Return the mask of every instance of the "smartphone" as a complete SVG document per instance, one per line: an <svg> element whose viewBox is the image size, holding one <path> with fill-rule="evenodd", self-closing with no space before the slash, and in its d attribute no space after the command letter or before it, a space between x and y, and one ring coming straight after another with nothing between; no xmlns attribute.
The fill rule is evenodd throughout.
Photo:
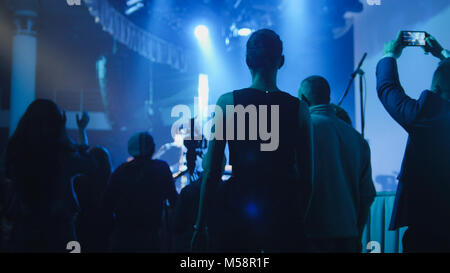
<svg viewBox="0 0 450 273"><path fill-rule="evenodd" d="M427 33L424 31L402 31L401 34L401 38L403 45L408 46L424 46L426 45L426 41Z"/></svg>

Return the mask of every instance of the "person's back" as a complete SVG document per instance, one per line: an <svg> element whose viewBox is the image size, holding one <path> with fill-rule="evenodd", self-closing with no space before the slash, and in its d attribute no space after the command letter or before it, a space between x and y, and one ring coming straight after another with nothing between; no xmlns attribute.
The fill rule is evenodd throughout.
<svg viewBox="0 0 450 273"><path fill-rule="evenodd" d="M375 195L375 191L371 176L370 149L368 144L357 131L337 116L335 106L329 103L330 99L330 90L328 82L320 76L311 76L303 81L298 94L308 99L310 106L311 122L313 129L314 157L314 164L315 168L312 197L306 220L306 232L311 241L311 251L323 251L327 252L346 251L360 251L357 247L365 219L360 215L366 215Z"/></svg>
<svg viewBox="0 0 450 273"><path fill-rule="evenodd" d="M437 95L429 91L425 91L419 100L423 101L421 112L408 127L409 138L405 154L402 171L400 179L408 182L404 189L407 189L411 199L408 203L408 210L415 213L408 216L410 225L428 226L430 222L437 226L450 228L450 221L447 216L450 212L450 204L449 200L450 186L450 102L442 99Z"/></svg>
<svg viewBox="0 0 450 273"><path fill-rule="evenodd" d="M239 115L235 115L234 129L235 135L234 140L228 140L230 147L230 163L233 167L233 176L258 177L270 179L281 176L294 177L295 152L293 147L297 146L297 140L295 134L294 127L298 122L298 115L293 114L299 112L299 100L287 93L281 91L273 92L265 92L260 90L249 88L237 90L232 93L234 101L235 110L240 105L252 112L250 107L254 107L257 124L250 124L249 115L246 115L245 124L245 141L239 140L236 136L238 132ZM271 134L270 140L262 140L260 132L266 130ZM254 140L250 139L252 127L257 136ZM268 150L263 150L262 145L271 143ZM267 115L263 125L260 121ZM276 128L269 128L275 125L276 121ZM265 113L261 113L266 109Z"/></svg>
<svg viewBox="0 0 450 273"><path fill-rule="evenodd" d="M371 177L362 177L362 173L370 176L370 151L367 143L358 132L337 117L330 105L318 105L310 108L314 139L314 156L315 164L318 168L314 174L313 196L307 220L308 233L312 235L335 238L356 237L360 235L357 226L357 218L359 211L359 199L364 198L373 198L374 192L372 188L364 193L368 196L360 196L363 191L362 187L369 187L361 183L371 183Z"/></svg>
<svg viewBox="0 0 450 273"><path fill-rule="evenodd" d="M106 252L108 245L108 240L110 233L110 218L105 217L101 207L101 198L111 174L111 161L109 153L104 147L95 147L90 149L89 153L95 160L95 165L86 173L75 178L73 183L75 192L76 192L80 207L80 211L77 217L75 227L76 229L77 239L83 247L83 253L96 252Z"/></svg>
<svg viewBox="0 0 450 273"><path fill-rule="evenodd" d="M48 100L37 99L26 110L8 143L6 161L6 176L11 180L14 196L12 205L7 213L13 224L8 250L22 252L65 252L67 242L74 240L73 221L77 208L76 197L73 192L70 181L73 176L83 171L92 163L89 157L85 156L83 148L73 144L67 136L65 126L65 117L54 103Z"/></svg>
<svg viewBox="0 0 450 273"><path fill-rule="evenodd" d="M169 167L164 161L150 159L154 149L154 143L151 152L143 156L138 156L133 160L123 164L114 171L104 196L104 209L110 215L115 214L115 219L114 230L112 235L111 248L112 251L128 251L137 252L144 251L148 252L153 251L158 251L160 248L160 240L158 233L161 223L163 203L167 198L173 206L177 197L177 193Z"/></svg>
<svg viewBox="0 0 450 273"><path fill-rule="evenodd" d="M242 225L234 225L233 235L235 240L225 239L229 242L238 241L242 243L247 242L248 247L254 247L256 242L260 242L260 249L275 247L277 240L282 241L278 236L283 233L275 227L282 227L288 233L288 227L301 229L298 225L302 216L299 206L298 199L301 189L296 172L296 163L295 154L298 141L295 126L298 122L298 116L292 113L299 113L299 100L283 91L267 92L255 89L248 88L232 92L235 106L255 106L257 111L267 106L267 117L266 124L260 123L263 118L260 111L257 115L258 122L253 128L255 132L261 132L265 125L272 134L270 140L262 140L261 135L254 140L250 139L252 127L251 122L247 117L245 129L246 140L228 140L230 152L230 163L233 167L233 177L224 186L226 206L229 208L230 218ZM273 150L263 151L261 144L272 144ZM238 125L239 119L238 114L235 119L235 134L240 129ZM273 115L276 115L276 128L274 128Z"/></svg>
<svg viewBox="0 0 450 273"><path fill-rule="evenodd" d="M223 132L226 140L216 138L210 142L208 149L208 160L204 161L205 174L203 181L199 212L196 228L204 226L205 199L209 201L220 180L222 170L220 166L223 159L226 142L229 144L230 162L233 167L232 178L224 184L218 199L221 203L217 207L208 203L210 209L214 207L218 209L211 218L220 214L221 224L214 223L221 228L218 236L221 240L218 244L218 251L257 251L274 252L297 251L302 247L298 239L303 235L302 224L306 204L309 197L311 166L311 155L309 113L306 105L288 94L279 90L276 84L277 71L283 64L282 43L278 35L271 30L263 29L252 34L247 43L247 54L246 61L252 75L252 86L224 94L218 100L217 105L225 115L215 114L216 135L219 131L216 124L225 124ZM198 233L194 233L194 246L202 242L196 238Z"/></svg>
<svg viewBox="0 0 450 273"><path fill-rule="evenodd" d="M121 188L119 200L117 200L115 212L118 226L132 226L136 225L151 230L158 228L160 224L163 201L169 197L171 184L170 173L168 166L165 162L157 160L151 160L137 159L120 166L114 173L111 183L117 182L122 184L117 186Z"/></svg>

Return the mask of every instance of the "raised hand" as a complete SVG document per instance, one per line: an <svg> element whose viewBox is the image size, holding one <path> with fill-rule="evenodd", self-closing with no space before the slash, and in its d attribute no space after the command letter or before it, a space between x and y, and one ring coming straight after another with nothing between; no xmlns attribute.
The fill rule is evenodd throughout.
<svg viewBox="0 0 450 273"><path fill-rule="evenodd" d="M67 111L63 110L62 115L62 121L64 125L66 124L67 120L66 112Z"/></svg>
<svg viewBox="0 0 450 273"><path fill-rule="evenodd" d="M77 113L76 118L77 125L79 130L85 130L90 120L90 118L87 112L85 111L84 110L81 117L81 119Z"/></svg>
<svg viewBox="0 0 450 273"><path fill-rule="evenodd" d="M403 45L401 35L401 31L400 31L395 39L384 44L384 56L387 57L399 58L401 56L402 52L405 47L405 45Z"/></svg>
<svg viewBox="0 0 450 273"><path fill-rule="evenodd" d="M434 56L442 60L443 59L446 57L442 53L444 49L434 37L430 35L426 39L426 44L424 48L425 52L429 52L430 53Z"/></svg>

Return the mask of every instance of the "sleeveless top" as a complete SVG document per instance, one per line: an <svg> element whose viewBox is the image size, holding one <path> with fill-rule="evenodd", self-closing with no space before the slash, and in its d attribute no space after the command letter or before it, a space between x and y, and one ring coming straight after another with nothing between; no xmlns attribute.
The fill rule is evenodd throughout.
<svg viewBox="0 0 450 273"><path fill-rule="evenodd" d="M299 126L298 118L299 108L299 100L287 93L279 91L271 93L249 88L247 89L237 90L233 92L235 106L241 105L249 111L254 106L258 112L256 126L249 125L250 115L246 113L245 124L245 140L237 140L239 116L235 109L234 118L234 139L230 140L227 134L227 141L229 146L230 160L233 170L231 179L224 184L223 191L224 204L228 211L232 211L232 218L237 217L241 219L259 219L258 223L271 223L291 222L292 217L297 218L301 215L299 198L301 183L296 175L295 168L295 151L298 144ZM270 151L262 151L261 144L276 143ZM261 131L272 132L271 138L261 138ZM256 140L251 140L249 134L256 127ZM267 105L267 124L263 123L264 109ZM224 125L225 134L227 129Z"/></svg>
<svg viewBox="0 0 450 273"><path fill-rule="evenodd" d="M255 106L257 113L257 124L254 126L249 124L250 118L249 114L245 114L245 140L238 140L237 135L239 130L238 121L238 115L235 110L234 119L234 140L228 140L230 155L230 163L233 168L233 176L238 177L258 177L266 179L272 177L291 177L294 175L295 153L295 147L298 143L296 131L298 127L298 115L299 103L298 99L282 91L274 92L266 92L259 90L249 88L233 91L234 103L235 107L240 104L245 108L250 109L250 107ZM269 132L271 137L267 141L263 141L261 131L265 132ZM267 146L271 151L262 151L262 144L268 144L272 143L271 147ZM256 140L251 140L251 131L256 131ZM267 112L267 122L263 123L265 112ZM278 106L278 119L275 113L277 110L276 106Z"/></svg>

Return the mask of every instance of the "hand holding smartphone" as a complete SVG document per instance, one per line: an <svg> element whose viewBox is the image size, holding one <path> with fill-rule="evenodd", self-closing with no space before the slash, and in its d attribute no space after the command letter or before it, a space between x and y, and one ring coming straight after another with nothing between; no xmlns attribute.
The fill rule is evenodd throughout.
<svg viewBox="0 0 450 273"><path fill-rule="evenodd" d="M402 31L401 34L401 43L405 46L416 46L425 47L426 45L426 38L430 35L424 31Z"/></svg>

